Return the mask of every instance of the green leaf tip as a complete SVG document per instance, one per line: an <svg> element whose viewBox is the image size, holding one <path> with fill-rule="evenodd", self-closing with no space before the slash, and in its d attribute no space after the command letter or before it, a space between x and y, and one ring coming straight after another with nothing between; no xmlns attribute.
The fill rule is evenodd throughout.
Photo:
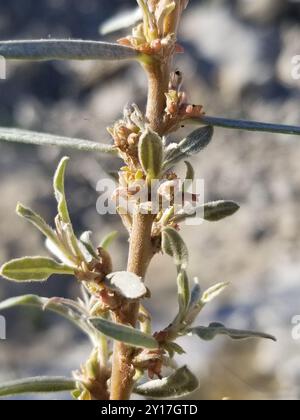
<svg viewBox="0 0 300 420"><path fill-rule="evenodd" d="M66 167L70 159L69 157L63 157L60 162L55 173L53 182L55 195L56 199L58 203L58 213L61 218L62 222L67 224L71 223L65 196L65 185L64 187L65 179L65 175Z"/></svg>
<svg viewBox="0 0 300 420"><path fill-rule="evenodd" d="M204 307L215 299L228 287L230 283L226 282L221 282L216 284L208 289L201 295L201 289L198 282L197 280L193 289L188 310L188 313L186 319L187 324L190 325L193 323L199 314L204 308Z"/></svg>
<svg viewBox="0 0 300 420"><path fill-rule="evenodd" d="M203 294L201 298L201 303L203 304L207 304L209 303L219 296L230 284L229 282L220 282L206 290Z"/></svg>
<svg viewBox="0 0 300 420"><path fill-rule="evenodd" d="M55 173L53 182L54 192L57 202L58 206L57 207L59 219L59 223L61 224L60 229L65 232L67 232L68 242L69 240L69 245L72 249L72 253L76 255L76 258L84 259L83 255L74 232L72 224L70 217L66 198L65 193L65 177L66 167L70 159L69 157L63 157L60 162Z"/></svg>
<svg viewBox="0 0 300 420"><path fill-rule="evenodd" d="M18 203L16 209L16 211L17 215L23 218L28 221L33 225L48 238L48 239L57 244L58 243L58 239L55 231L46 223L42 217L37 214L32 210L30 208L26 207L20 203Z"/></svg>

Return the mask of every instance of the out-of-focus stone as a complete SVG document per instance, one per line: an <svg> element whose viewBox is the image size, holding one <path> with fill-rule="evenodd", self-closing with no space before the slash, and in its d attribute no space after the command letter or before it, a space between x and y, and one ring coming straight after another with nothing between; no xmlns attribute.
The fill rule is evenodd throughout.
<svg viewBox="0 0 300 420"><path fill-rule="evenodd" d="M297 89L300 95L300 31L299 26L295 26L291 27L286 27L282 34L282 47L280 55L278 60L277 67L277 72L282 82L289 86Z"/></svg>
<svg viewBox="0 0 300 420"><path fill-rule="evenodd" d="M271 22L279 16L285 8L288 2L285 0L238 0L237 10L242 17L253 20L260 23L267 23Z"/></svg>
<svg viewBox="0 0 300 420"><path fill-rule="evenodd" d="M219 70L218 83L219 88L224 96L224 100L236 100L242 92L244 88L250 85L262 85L271 77L273 72L272 65L269 59L269 55L264 54L266 39L269 34L264 28L258 28L247 26L237 20L228 7L213 3L195 8L188 14L183 22L182 31L183 36L194 46L200 57L203 56L215 63Z"/></svg>

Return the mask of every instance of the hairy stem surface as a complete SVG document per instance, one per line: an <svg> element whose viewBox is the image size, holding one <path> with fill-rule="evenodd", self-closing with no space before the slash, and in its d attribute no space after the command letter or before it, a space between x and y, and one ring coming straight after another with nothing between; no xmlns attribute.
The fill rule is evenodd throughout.
<svg viewBox="0 0 300 420"><path fill-rule="evenodd" d="M127 271L132 272L144 278L149 264L154 253L151 238L151 232L153 220L153 215L143 215L137 212L133 219L133 228L130 240L129 254ZM135 370L132 365L133 348L119 342L115 342L114 346L113 365L111 383L111 400L129 400L134 383L133 380ZM119 323L129 324L135 327L137 322L139 309L139 302L128 303L128 304L115 314L115 321Z"/></svg>

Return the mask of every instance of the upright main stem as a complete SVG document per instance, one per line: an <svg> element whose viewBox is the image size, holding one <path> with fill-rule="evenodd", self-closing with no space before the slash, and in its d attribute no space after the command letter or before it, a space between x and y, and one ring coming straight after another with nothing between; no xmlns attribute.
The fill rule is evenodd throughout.
<svg viewBox="0 0 300 420"><path fill-rule="evenodd" d="M144 215L136 213L133 219L133 224L130 242L129 254L127 271L134 273L141 277L145 277L147 269L153 255L153 248L151 240L151 234L154 215ZM111 383L111 400L129 400L134 384L133 380L135 372L132 363L133 349L121 342L115 342L114 347L113 361ZM115 314L115 321L124 324L129 324L135 327L137 322L139 309L139 301L132 303L128 303L125 307L123 306L121 311Z"/></svg>
<svg viewBox="0 0 300 420"><path fill-rule="evenodd" d="M149 85L146 116L152 129L163 136L163 117L166 105L166 99L165 95L168 90L170 62L169 58L163 62L154 58L152 62L144 66L148 75ZM127 270L141 277L145 278L148 266L154 254L153 244L151 238L152 226L155 215L143 215L138 212L134 215L131 235ZM114 342L114 349L111 383L111 400L126 400L130 399L134 384L134 380L135 370L132 364L133 353L134 349L120 342ZM139 302L132 303L128 302L119 312L115 313L115 321L124 324L129 324L135 327L138 319L139 306Z"/></svg>
<svg viewBox="0 0 300 420"><path fill-rule="evenodd" d="M145 65L145 68L148 75L148 95L146 115L152 129L159 134L163 136L163 129L164 125L163 122L163 118L166 106L166 98L165 94L168 92L168 88L170 75L170 67L169 60L164 62L154 61L153 63Z"/></svg>

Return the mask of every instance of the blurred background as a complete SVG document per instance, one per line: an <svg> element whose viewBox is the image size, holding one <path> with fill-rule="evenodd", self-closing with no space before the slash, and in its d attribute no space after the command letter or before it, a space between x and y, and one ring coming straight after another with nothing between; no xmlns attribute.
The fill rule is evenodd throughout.
<svg viewBox="0 0 300 420"><path fill-rule="evenodd" d="M196 228L184 227L183 234L191 250L190 277L198 276L203 289L221 281L230 281L232 286L203 312L198 324L205 325L216 320L230 327L262 330L276 336L279 342L231 342L223 337L208 343L191 338L182 342L189 352L178 360L181 364L186 363L199 373L202 388L192 397L196 399L300 399L300 341L292 338L292 318L300 313L300 143L298 137L231 131L216 129L214 141L206 151L193 160L198 176L206 180L206 200L231 199L241 203L241 210L233 217L215 224L206 223ZM300 80L292 79L292 58L300 53L300 3L296 0L192 0L182 22L180 39L187 53L177 58L176 66L185 73L185 90L190 93L191 102L204 104L207 114L299 125ZM8 63L7 80L0 82L0 124L105 142L110 140L105 128L119 117L125 104L135 101L142 107L145 103L145 77L137 64L87 62L19 63ZM16 256L46 254L41 235L14 214L18 200L40 212L50 223L55 215L55 203L52 195L51 178L60 158L65 152L56 149L0 144L0 263ZM84 361L90 350L89 344L71 325L55 316L21 308L7 312L7 341L0 341L0 381L35 375L67 375ZM98 26L115 13L135 7L135 0L78 0L8 1L0 0L0 39L65 38L101 39ZM96 182L118 163L87 154L71 153L72 159L68 169L67 184L68 199L76 231L93 230L96 243L112 229L121 232L113 248L115 270L124 269L127 256L127 234L115 216L100 217L96 211ZM164 327L176 312L176 289L175 272L170 259L160 256L154 260L149 273L149 283L154 297L147 305L153 314L156 329ZM44 296L78 296L78 286L72 279L52 278L47 284L20 286L0 280L0 299L27 293L38 293Z"/></svg>

